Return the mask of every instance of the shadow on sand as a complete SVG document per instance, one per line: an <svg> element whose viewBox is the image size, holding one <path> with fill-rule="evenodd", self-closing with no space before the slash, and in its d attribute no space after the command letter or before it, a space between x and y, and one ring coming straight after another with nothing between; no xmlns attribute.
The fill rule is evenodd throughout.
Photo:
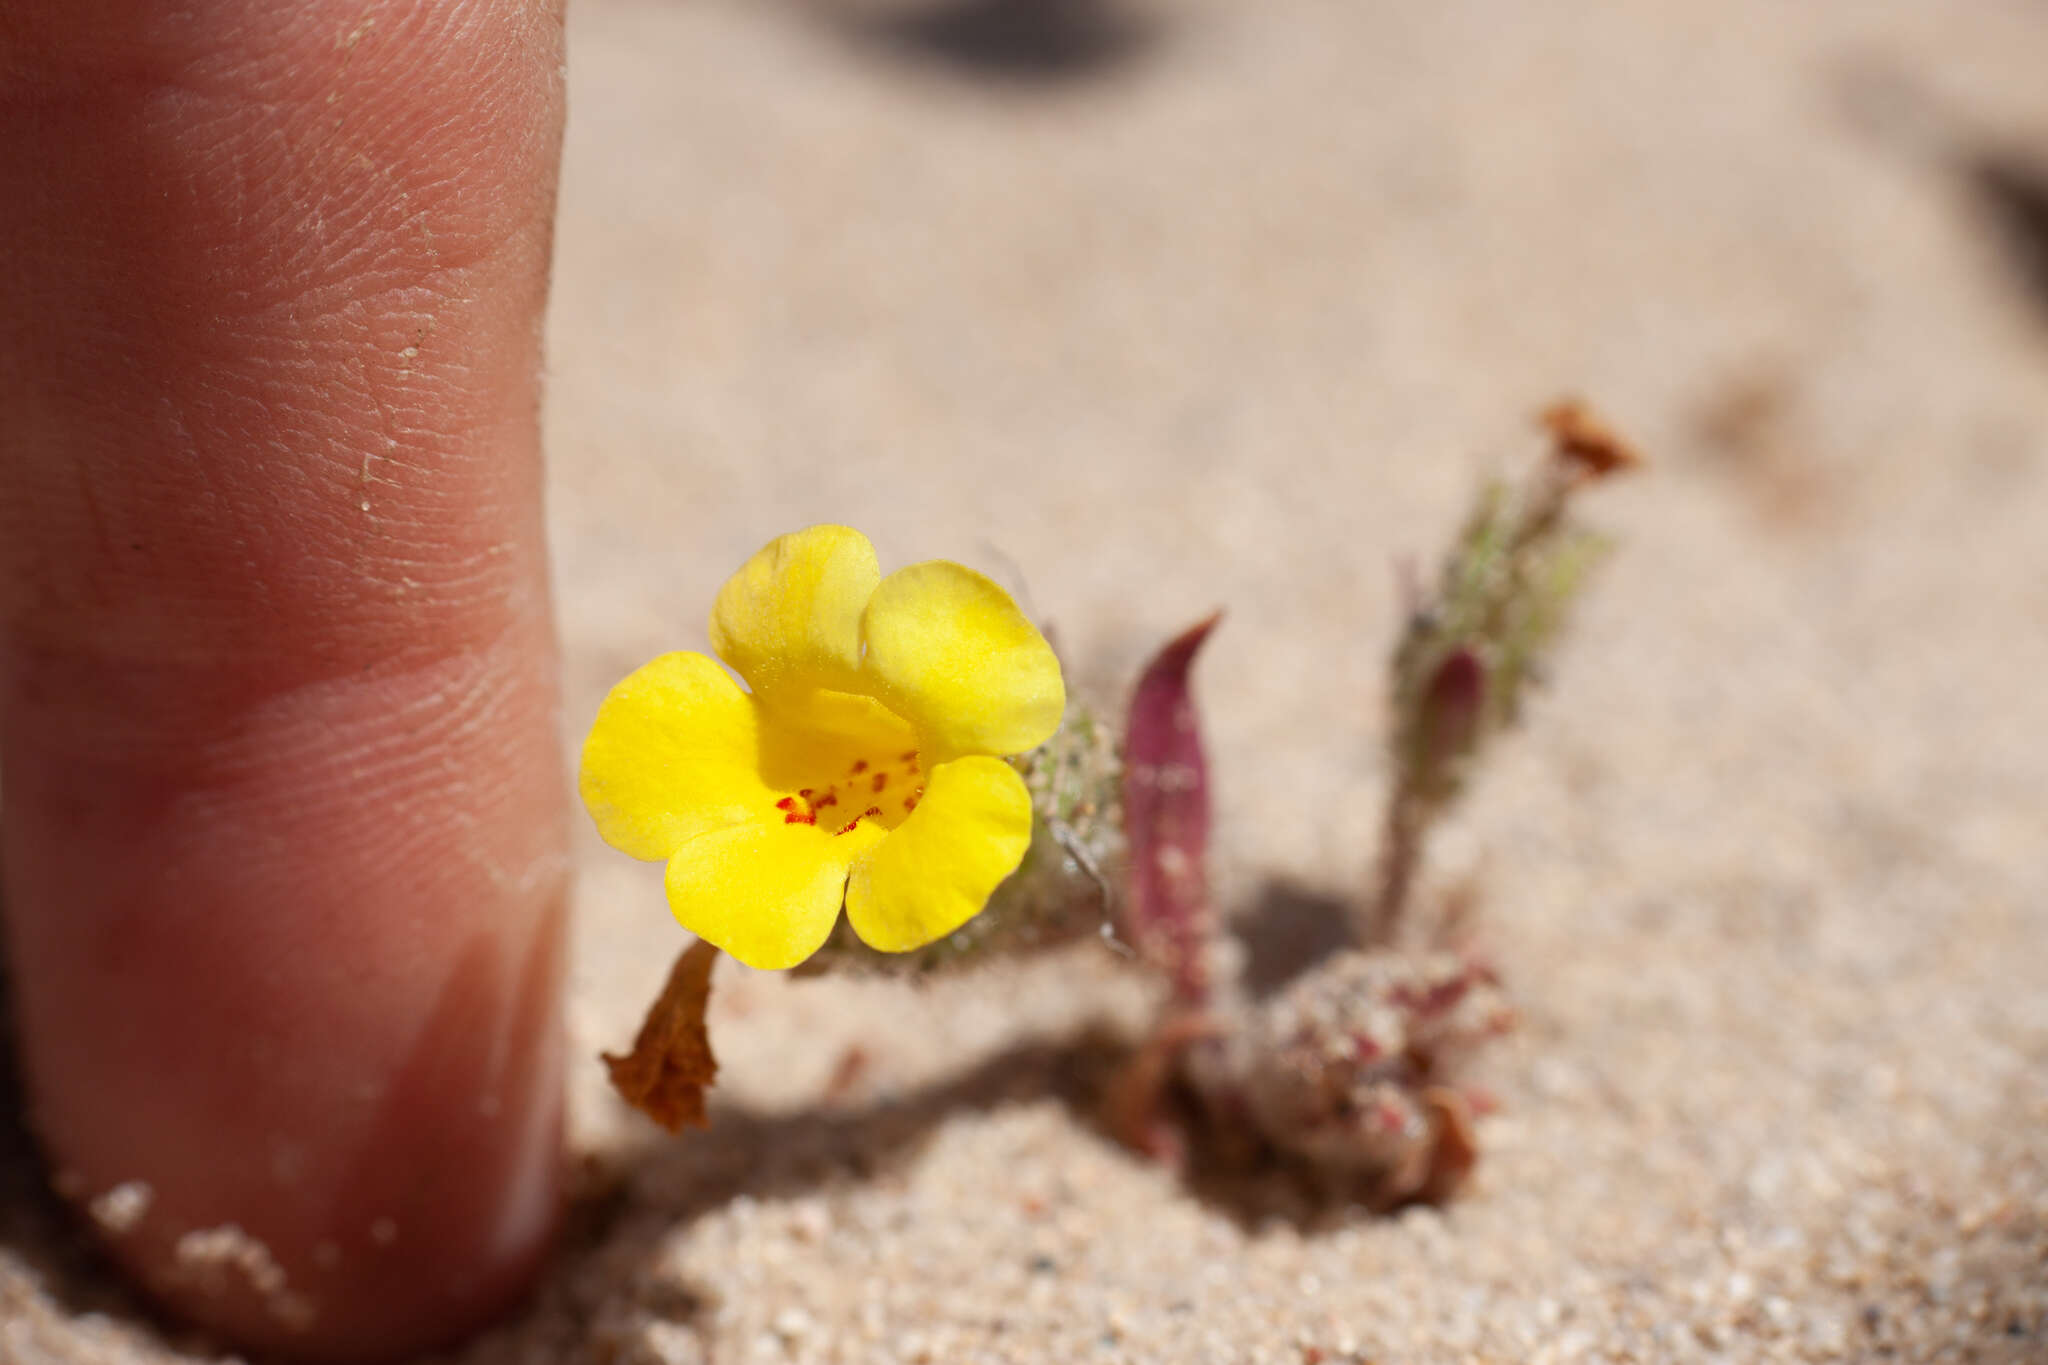
<svg viewBox="0 0 2048 1365"><path fill-rule="evenodd" d="M988 84L1036 88L1064 86L1113 74L1149 52L1160 34L1157 22L1113 0L940 0L910 8L848 9L828 1L814 5L821 17L857 45L896 58L938 68Z"/></svg>

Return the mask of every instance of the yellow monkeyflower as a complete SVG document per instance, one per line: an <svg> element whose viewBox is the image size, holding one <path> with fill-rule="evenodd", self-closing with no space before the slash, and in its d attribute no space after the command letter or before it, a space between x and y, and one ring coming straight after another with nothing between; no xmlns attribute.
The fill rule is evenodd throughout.
<svg viewBox="0 0 2048 1365"><path fill-rule="evenodd" d="M748 686L744 692L713 659L691 651L665 654L623 679L603 701L583 751L579 790L604 840L635 858L667 861L667 898L682 925L752 967L785 968L803 961L825 943L843 906L856 933L877 950L908 951L947 935L981 910L995 887L1019 865L1030 841L1032 808L1023 779L1001 757L1039 746L1058 729L1066 699L1058 663L1047 642L999 586L959 564L930 560L883 577L872 545L855 530L826 524L780 537L755 555L720 591L709 623L712 646Z"/></svg>

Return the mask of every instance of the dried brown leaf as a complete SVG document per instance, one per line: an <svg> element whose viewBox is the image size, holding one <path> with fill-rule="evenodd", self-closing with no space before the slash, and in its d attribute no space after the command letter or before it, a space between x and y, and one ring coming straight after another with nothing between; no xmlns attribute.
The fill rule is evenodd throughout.
<svg viewBox="0 0 2048 1365"><path fill-rule="evenodd" d="M706 1127L705 1094L716 1076L717 1064L709 1043L706 1019L710 990L710 973L720 950L700 939L678 956L660 995L647 1012L629 1055L603 1054L614 1089L630 1104L673 1134L685 1126Z"/></svg>
<svg viewBox="0 0 2048 1365"><path fill-rule="evenodd" d="M1422 1101L1429 1114L1434 1143L1428 1177L1415 1195L1418 1202L1432 1204L1446 1203L1468 1177L1477 1162L1479 1151L1471 1104L1463 1094L1446 1087L1431 1087L1423 1091Z"/></svg>
<svg viewBox="0 0 2048 1365"><path fill-rule="evenodd" d="M1646 462L1640 452L1578 398L1567 398L1554 403L1540 414L1540 422L1554 439L1558 456L1581 467L1596 478L1638 468Z"/></svg>

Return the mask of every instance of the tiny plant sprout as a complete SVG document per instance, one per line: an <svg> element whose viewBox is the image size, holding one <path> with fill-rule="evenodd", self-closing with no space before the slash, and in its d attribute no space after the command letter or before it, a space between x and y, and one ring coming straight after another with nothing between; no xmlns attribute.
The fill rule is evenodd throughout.
<svg viewBox="0 0 2048 1365"><path fill-rule="evenodd" d="M704 1021L712 968L721 950L754 967L915 976L967 969L1099 938L1163 983L1158 1013L1104 1097L1108 1125L1133 1148L1182 1167L1278 1166L1332 1196L1378 1208L1449 1198L1476 1164L1478 1093L1460 1079L1473 1052L1514 1025L1514 1014L1496 969L1456 941L1470 915L1445 909L1417 924L1413 902L1430 831L1469 788L1492 739L1521 719L1529 683L1542 676L1571 604L1608 545L1571 516L1577 492L1642 460L1582 403L1564 402L1542 414L1552 450L1524 484L1485 484L1427 591L1418 589L1390 662L1389 787L1374 885L1348 909L1349 943L1260 998L1244 987L1209 880L1210 779L1192 683L1195 661L1220 612L1168 641L1139 675L1120 727L1068 699L1052 647L1002 590L969 568L933 561L883 576L867 539L842 526L818 526L771 541L718 594L709 632L720 662L696 653L665 654L628 676L605 698L584 748L580 791L604 839L632 856L666 861L670 908L699 940L682 954L628 1054L605 1057L618 1092L670 1130L705 1121L704 1094L717 1070Z"/></svg>
<svg viewBox="0 0 2048 1365"><path fill-rule="evenodd" d="M1467 788L1490 738L1518 720L1527 683L1538 676L1575 595L1606 542L1572 523L1569 500L1582 486L1641 463L1634 452L1581 404L1563 403L1542 415L1554 448L1523 486L1492 482L1482 489L1429 594L1418 594L1391 661L1391 783L1376 886L1353 910L1350 943L1261 1000L1207 966L1228 959L1204 942L1225 932L1210 906L1201 860L1206 841L1206 773L1187 675L1208 621L1166 645L1143 675L1130 713L1126 819L1132 866L1125 932L1170 992L1154 1033L1127 1065L1109 1105L1111 1126L1133 1147L1178 1163L1233 1168L1277 1164L1323 1192L1378 1208L1448 1199L1473 1168L1478 1154L1473 1118L1481 1100L1458 1079L1472 1053L1513 1025L1514 1013L1491 965L1449 945L1451 916L1441 915L1420 936L1404 932L1428 833Z"/></svg>

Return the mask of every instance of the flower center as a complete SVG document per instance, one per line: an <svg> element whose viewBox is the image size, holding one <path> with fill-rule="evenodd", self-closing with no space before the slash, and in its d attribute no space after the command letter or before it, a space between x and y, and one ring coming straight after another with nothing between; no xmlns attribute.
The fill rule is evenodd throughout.
<svg viewBox="0 0 2048 1365"><path fill-rule="evenodd" d="M837 835L849 833L865 819L879 824L886 829L893 829L914 811L925 790L918 752L912 749L887 759L858 758L837 780L815 783L775 802L786 824L826 825Z"/></svg>

